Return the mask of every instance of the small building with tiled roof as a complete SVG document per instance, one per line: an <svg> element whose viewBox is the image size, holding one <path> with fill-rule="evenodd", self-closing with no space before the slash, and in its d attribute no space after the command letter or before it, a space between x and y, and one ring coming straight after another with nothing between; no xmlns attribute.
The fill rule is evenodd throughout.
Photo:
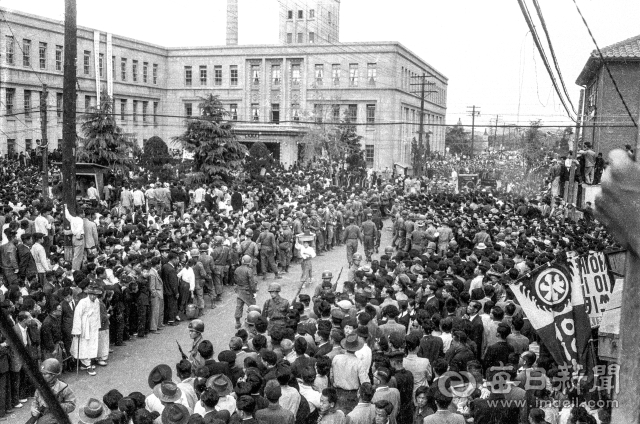
<svg viewBox="0 0 640 424"><path fill-rule="evenodd" d="M598 53L595 49L590 55L576 81L577 85L584 87L585 91L584 123L582 137L583 142L592 142L595 152L601 152L606 156L609 151L618 148L624 148L626 143L635 146L637 130L634 126ZM600 49L623 98L635 120L640 123L640 35L639 35Z"/></svg>

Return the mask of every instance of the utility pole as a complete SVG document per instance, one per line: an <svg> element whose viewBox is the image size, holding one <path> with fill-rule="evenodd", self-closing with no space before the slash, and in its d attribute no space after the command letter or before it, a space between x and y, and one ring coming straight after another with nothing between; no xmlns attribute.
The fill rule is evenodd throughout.
<svg viewBox="0 0 640 424"><path fill-rule="evenodd" d="M76 171L75 167L76 147L76 84L77 80L76 71L77 45L77 21L76 0L65 0L65 27L64 50L63 108L63 134L62 157L62 200L72 214L76 215Z"/></svg>
<svg viewBox="0 0 640 424"><path fill-rule="evenodd" d="M496 115L496 118L494 128L494 134L493 147L494 152L496 147L497 141L497 129L498 125L499 115Z"/></svg>
<svg viewBox="0 0 640 424"><path fill-rule="evenodd" d="M411 83L410 86L416 85L420 85L420 107L419 126L418 149L420 156L420 175L422 175L422 171L424 159L423 155L425 151L430 151L427 139L427 145L426 150L423 143L424 121L424 109L425 95L435 92L435 90L430 90L426 91L425 88L426 85L435 85L435 82L427 82L426 79L434 76L430 75L427 75L423 72L422 76L417 76L413 77L422 80L418 83Z"/></svg>
<svg viewBox="0 0 640 424"><path fill-rule="evenodd" d="M48 92L47 85L43 84L42 94L40 98L41 135L41 142L40 146L42 149L42 195L44 199L48 199L48 187L49 183L48 178L48 150L47 127L47 102Z"/></svg>
<svg viewBox="0 0 640 424"><path fill-rule="evenodd" d="M584 88L580 92L578 112L579 114L577 117L575 131L574 140L572 148L571 163L569 179L569 183L566 200L568 204L575 203L574 193L575 189L575 179L576 165L575 165L577 154L578 146L578 142L580 134L580 124L582 117L582 111L584 100Z"/></svg>
<svg viewBox="0 0 640 424"><path fill-rule="evenodd" d="M481 108L474 105L472 106L468 106L467 109L471 109L472 110L467 112L470 113L472 117L472 123L471 144L471 148L470 157L473 157L474 153L474 149L475 129L475 116L479 116L480 114L480 109Z"/></svg>

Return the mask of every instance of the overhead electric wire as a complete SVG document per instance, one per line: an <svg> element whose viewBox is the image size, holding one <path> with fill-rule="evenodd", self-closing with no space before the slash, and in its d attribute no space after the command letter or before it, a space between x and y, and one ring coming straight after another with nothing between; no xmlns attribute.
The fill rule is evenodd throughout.
<svg viewBox="0 0 640 424"><path fill-rule="evenodd" d="M529 12L524 0L518 0L523 16L532 34L536 46L545 66L555 90L558 95L563 106L567 113L567 115L574 123L577 119L573 117L568 107L549 64L547 57L541 44Z"/></svg>
<svg viewBox="0 0 640 424"><path fill-rule="evenodd" d="M576 1L577 0L572 0L588 32L595 46L601 61L605 68L612 82L617 93L623 104L628 115L633 123L634 127L639 127L627 104L621 92L620 91L615 79L601 51L589 26Z"/></svg>

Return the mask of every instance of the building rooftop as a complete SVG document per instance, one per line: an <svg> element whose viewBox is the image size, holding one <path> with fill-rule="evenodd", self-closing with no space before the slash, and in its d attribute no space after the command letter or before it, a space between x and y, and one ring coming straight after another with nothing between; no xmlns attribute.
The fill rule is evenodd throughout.
<svg viewBox="0 0 640 424"><path fill-rule="evenodd" d="M601 49L602 55L607 61L640 61L640 35L638 35L605 47ZM587 84L592 78L601 66L601 60L597 50L593 50L590 55L584 67L576 80L576 84L582 86Z"/></svg>

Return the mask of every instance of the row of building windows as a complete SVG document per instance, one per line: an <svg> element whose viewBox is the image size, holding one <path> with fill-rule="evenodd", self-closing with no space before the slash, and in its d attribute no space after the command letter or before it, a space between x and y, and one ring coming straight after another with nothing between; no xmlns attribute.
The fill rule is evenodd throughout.
<svg viewBox="0 0 640 424"><path fill-rule="evenodd" d="M325 112L325 105L321 104L314 104L314 115L316 123L321 123L327 118L333 122L338 122L342 119L341 110L341 105L337 104L330 105L329 110ZM366 104L366 125L374 125L376 121L376 104ZM353 122L357 121L358 113L358 104L348 104L346 111L346 118Z"/></svg>
<svg viewBox="0 0 640 424"><path fill-rule="evenodd" d="M151 75L149 75L150 67L150 63L145 61L142 64L142 72L141 77L143 83L151 83L157 86L158 78L158 64L151 64ZM48 68L48 44L44 42L39 42L38 47L38 68L44 70ZM6 64L11 65L16 65L15 48L15 40L13 36L6 36ZM33 67L31 59L31 40L27 39L23 39L21 48L22 54L22 66L27 67ZM61 45L55 45L55 71L63 71L63 57L64 47ZM82 72L85 75L90 75L92 52L89 50L84 50ZM139 60L132 60L131 69L132 82L139 82ZM120 67L120 77L121 81L127 81L127 58L121 58ZM105 75L104 74L105 61L103 53L99 53L99 74L102 79ZM112 72L115 80L116 74L116 56L112 56Z"/></svg>
<svg viewBox="0 0 640 424"><path fill-rule="evenodd" d="M296 43L300 44L305 43L305 33L299 31L296 35ZM308 32L307 35L307 42L311 44L315 43L316 39L315 32ZM286 36L286 43L288 44L292 44L293 42L293 33L287 33ZM326 41L330 42L330 38Z"/></svg>
<svg viewBox="0 0 640 424"><path fill-rule="evenodd" d="M401 67L400 87L405 91L419 95L421 79L421 74L416 73L411 71L407 68ZM430 93L426 98L434 103L445 106L446 102L446 96L444 88L431 85L429 90L434 92Z"/></svg>
<svg viewBox="0 0 640 424"><path fill-rule="evenodd" d="M349 74L348 78L349 86L353 87L357 87L359 83L359 66L356 62L355 64L349 64ZM377 79L377 63L367 63L367 82L368 86L375 86ZM271 84L277 86L281 84L282 80L282 76L281 65L271 65ZM340 84L342 73L340 64L333 64L331 68L331 84L338 87ZM325 78L324 64L315 64L314 76L316 85L323 85ZM260 65L256 64L250 66L251 85L259 85L261 78ZM208 69L206 65L200 65L198 69L200 86L209 86ZM185 86L194 86L194 71L193 66L184 66L184 78ZM291 73L292 84L295 86L300 84L301 74L300 64L292 64ZM230 65L229 70L229 86L238 86L238 65ZM213 85L217 86L221 86L223 82L223 71L221 65L214 66Z"/></svg>
<svg viewBox="0 0 640 424"><path fill-rule="evenodd" d="M314 19L315 17L315 9L309 9L308 14L308 19ZM288 10L287 13L287 18L288 20L292 20L294 19L294 11L292 10ZM297 19L304 19L304 11L302 10L297 10L297 14L295 16L297 16Z"/></svg>

